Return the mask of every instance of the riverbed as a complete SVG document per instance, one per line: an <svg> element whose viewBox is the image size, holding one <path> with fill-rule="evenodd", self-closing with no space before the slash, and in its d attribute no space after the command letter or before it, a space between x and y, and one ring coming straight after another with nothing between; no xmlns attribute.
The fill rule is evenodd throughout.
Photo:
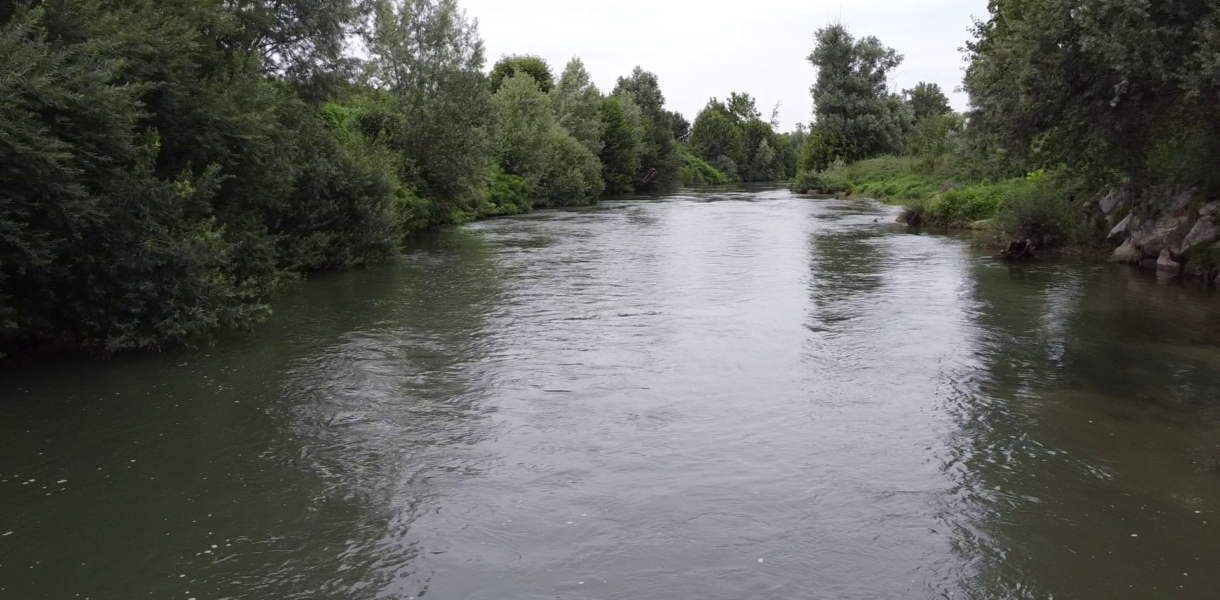
<svg viewBox="0 0 1220 600"><path fill-rule="evenodd" d="M1220 580L1220 295L1196 283L1106 264L1065 259L1006 266L959 237L912 233L892 223L896 209L866 200L816 200L754 187L613 200L588 209L544 212L471 224L422 237L392 266L316 277L277 301L275 317L248 335L229 335L212 347L157 355L0 362L0 598L27 599L623 599L1215 599Z"/></svg>

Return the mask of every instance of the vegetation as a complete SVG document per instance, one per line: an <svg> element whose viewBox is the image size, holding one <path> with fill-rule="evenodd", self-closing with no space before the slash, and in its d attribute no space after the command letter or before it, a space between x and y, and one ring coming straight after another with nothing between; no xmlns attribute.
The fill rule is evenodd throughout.
<svg viewBox="0 0 1220 600"><path fill-rule="evenodd" d="M775 131L779 120L774 112L770 123L762 121L754 99L747 94L732 93L726 103L713 97L699 114L690 130L690 153L720 172L727 181L772 181L790 179L796 172L798 148L796 142L804 143L803 131L795 138L790 134L779 135Z"/></svg>
<svg viewBox="0 0 1220 600"><path fill-rule="evenodd" d="M405 236L425 228L546 207L593 203L604 191L626 192L677 185L687 161L679 149L691 126L667 109L656 76L638 68L604 98L578 59L570 62L556 81L547 62L535 56L506 56L486 75L484 49L476 27L452 0L317 0L156 2L119 0L25 0L0 6L0 220L0 353L53 348L105 353L206 343L217 329L246 329L268 316L273 295L309 271L363 267L393 258Z"/></svg>
<svg viewBox="0 0 1220 600"><path fill-rule="evenodd" d="M820 30L810 60L820 70L814 87L815 121L800 152L794 190L830 193L843 181L853 194L880 197L909 204L904 217L911 224L985 227L1000 234L1035 238L1042 247L1099 241L1108 230L1095 201L1115 189L1145 214L1158 214L1172 196L1157 189L1191 189L1195 197L1214 198L1220 190L1220 178L1213 167L1220 88L1214 57L1220 46L1220 13L1213 4L1196 0L1154 3L1133 0L1069 2L1065 0L995 0L989 4L989 18L978 22L967 48L970 61L964 84L973 108L965 116L952 112L941 89L923 82L899 96L887 93L887 76L902 58L873 38L857 39L838 24ZM836 158L851 162L840 174L829 171Z"/></svg>

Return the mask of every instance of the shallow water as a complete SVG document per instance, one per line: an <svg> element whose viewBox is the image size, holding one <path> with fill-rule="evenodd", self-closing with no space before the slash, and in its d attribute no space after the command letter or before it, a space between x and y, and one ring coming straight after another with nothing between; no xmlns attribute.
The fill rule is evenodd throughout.
<svg viewBox="0 0 1220 600"><path fill-rule="evenodd" d="M315 278L277 304L277 315L254 333L194 352L115 359L0 363L0 598L394 599L901 598L1216 598L1220 577L1220 296L1192 284L1098 263L1046 262L1013 269L976 253L961 238L911 234L890 224L894 209L866 201L811 200L759 189L606 202L595 208L481 222L423 239L399 265Z"/></svg>

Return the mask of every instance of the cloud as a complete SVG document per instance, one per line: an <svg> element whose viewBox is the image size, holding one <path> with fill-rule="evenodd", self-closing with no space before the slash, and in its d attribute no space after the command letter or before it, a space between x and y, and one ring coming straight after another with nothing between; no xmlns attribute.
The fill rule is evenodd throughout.
<svg viewBox="0 0 1220 600"><path fill-rule="evenodd" d="M580 56L603 92L613 88L616 79L638 65L658 74L670 108L693 118L712 96L724 98L732 91L751 93L765 115L776 102L782 102L781 119L784 130L811 119L812 107L809 91L816 73L805 57L812 51L814 30L840 19L859 36L874 35L907 57L894 76L895 89L909 88L919 81L936 82L949 93L959 87L965 63L959 50L968 38L972 17L986 16L986 0L865 0L846 3L817 0L754 0L750 2L719 0L617 0L613 2L580 0L459 0L469 16L477 18L492 62L504 54L536 54L548 60L557 74L571 57ZM966 108L965 94L951 93L954 108Z"/></svg>

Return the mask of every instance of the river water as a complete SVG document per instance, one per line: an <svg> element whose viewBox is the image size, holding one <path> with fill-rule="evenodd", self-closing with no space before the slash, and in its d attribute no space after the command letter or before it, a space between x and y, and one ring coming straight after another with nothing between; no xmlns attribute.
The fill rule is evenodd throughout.
<svg viewBox="0 0 1220 600"><path fill-rule="evenodd" d="M0 598L25 599L677 599L1030 599L1217 598L1220 573L1220 296L1197 285L1103 264L1054 260L1014 269L978 253L962 238L909 233L891 224L895 209L867 201L809 200L776 190L756 189L603 202L599 207L481 222L423 238L398 265L315 278L278 302L276 317L255 331L197 351L113 359L0 363Z"/></svg>

